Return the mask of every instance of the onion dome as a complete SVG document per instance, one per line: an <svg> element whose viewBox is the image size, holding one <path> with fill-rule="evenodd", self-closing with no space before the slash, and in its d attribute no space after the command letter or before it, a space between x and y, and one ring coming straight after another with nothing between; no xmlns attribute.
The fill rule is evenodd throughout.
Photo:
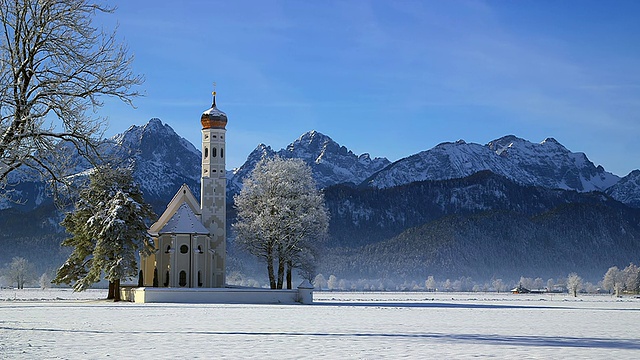
<svg viewBox="0 0 640 360"><path fill-rule="evenodd" d="M225 129L227 122L227 117L225 113L219 110L216 106L216 94L214 90L213 95L213 102L211 108L203 112L201 119L201 123L204 129Z"/></svg>

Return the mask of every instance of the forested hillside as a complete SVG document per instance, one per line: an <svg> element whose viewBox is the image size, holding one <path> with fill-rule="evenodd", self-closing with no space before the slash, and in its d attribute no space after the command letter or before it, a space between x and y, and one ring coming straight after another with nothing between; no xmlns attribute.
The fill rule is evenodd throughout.
<svg viewBox="0 0 640 360"><path fill-rule="evenodd" d="M626 208L626 206L599 192L582 193L573 191L519 185L503 177L487 171L483 171L461 179L415 182L407 185L386 189L360 188L342 185L330 187L325 190L326 202L331 214L330 246L352 247L374 243L395 236L406 229L424 224L450 214L464 215L491 210L501 210L518 215L535 215L569 203L605 204L612 208Z"/></svg>
<svg viewBox="0 0 640 360"><path fill-rule="evenodd" d="M533 216L498 210L493 210L467 215L457 214L444 217L421 226L411 228L390 239L360 247L347 248L343 247L330 249L322 262L321 272L334 274L340 278L357 279L392 279L397 282L426 279L430 275L442 278L470 277L475 280L484 281L494 278L516 279L521 276L536 277L564 277L570 272L576 272L590 281L598 282L609 267L618 264L627 264L640 260L640 215L637 210L615 208L602 204L583 203L562 205L552 210Z"/></svg>

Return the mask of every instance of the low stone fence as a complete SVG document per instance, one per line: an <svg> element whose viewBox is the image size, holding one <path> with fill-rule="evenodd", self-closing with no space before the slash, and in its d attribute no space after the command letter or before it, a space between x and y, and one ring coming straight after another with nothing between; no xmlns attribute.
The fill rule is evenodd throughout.
<svg viewBox="0 0 640 360"><path fill-rule="evenodd" d="M214 288L183 288L137 287L121 287L121 297L123 301L128 301L138 303L232 303L265 304L311 304L313 301L313 287L306 285L304 281L297 289L289 290L276 290L260 288L236 287Z"/></svg>

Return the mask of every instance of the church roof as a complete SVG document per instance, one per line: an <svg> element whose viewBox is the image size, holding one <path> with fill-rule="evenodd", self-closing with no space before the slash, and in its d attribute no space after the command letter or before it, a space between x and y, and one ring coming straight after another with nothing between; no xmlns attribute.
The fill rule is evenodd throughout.
<svg viewBox="0 0 640 360"><path fill-rule="evenodd" d="M166 234L187 234L208 235L209 231L205 228L191 209L186 203L182 203L178 209L165 225L158 233L159 235Z"/></svg>
<svg viewBox="0 0 640 360"><path fill-rule="evenodd" d="M151 236L157 236L158 232L163 228L183 203L186 203L194 214L199 215L201 210L200 205L186 184L183 184L167 206L165 210L156 222L150 227L148 231Z"/></svg>
<svg viewBox="0 0 640 360"><path fill-rule="evenodd" d="M211 128L225 129L227 122L227 115L223 112L217 108L216 103L215 93L214 91L213 103L210 109L204 111L201 117L201 123L204 129L213 129Z"/></svg>

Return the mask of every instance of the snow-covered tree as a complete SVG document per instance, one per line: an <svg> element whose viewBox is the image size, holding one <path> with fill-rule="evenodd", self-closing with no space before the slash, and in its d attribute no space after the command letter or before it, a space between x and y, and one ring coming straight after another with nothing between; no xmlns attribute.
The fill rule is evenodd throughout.
<svg viewBox="0 0 640 360"><path fill-rule="evenodd" d="M24 258L20 257L14 257L8 267L7 275L12 282L15 283L18 289L23 289L25 284L33 280L34 272L33 266L29 261Z"/></svg>
<svg viewBox="0 0 640 360"><path fill-rule="evenodd" d="M532 278L521 276L520 280L519 281L519 285L523 287L528 289L532 289L533 287L534 280Z"/></svg>
<svg viewBox="0 0 640 360"><path fill-rule="evenodd" d="M544 286L544 280L541 278L539 277L535 279L532 286L534 286L531 288L538 290L542 289Z"/></svg>
<svg viewBox="0 0 640 360"><path fill-rule="evenodd" d="M324 274L317 274L314 279L313 282L314 287L319 290L322 290L323 288L327 288L327 281L323 275Z"/></svg>
<svg viewBox="0 0 640 360"><path fill-rule="evenodd" d="M578 291L582 290L583 283L581 277L576 274L575 272L570 274L569 275L566 280L567 290L568 288L569 293L573 295L574 297L578 297L577 296Z"/></svg>
<svg viewBox="0 0 640 360"><path fill-rule="evenodd" d="M616 296L620 296L620 291L622 287L622 273L617 266L612 266L614 267L610 267L604 276L603 281L603 288L609 291L613 291Z"/></svg>
<svg viewBox="0 0 640 360"><path fill-rule="evenodd" d="M639 289L638 290L638 285L640 282L639 277L640 279L640 269L634 264L632 263L622 270L622 287L625 291L630 292L637 293Z"/></svg>
<svg viewBox="0 0 640 360"><path fill-rule="evenodd" d="M336 276L332 274L333 275L330 275L328 280L327 283L327 288L332 291L337 289L338 287L338 280Z"/></svg>
<svg viewBox="0 0 640 360"><path fill-rule="evenodd" d="M58 141L65 141L82 156L92 159L96 152L96 143L102 132L104 120L95 116L95 110L103 105L101 98L105 96L115 97L129 104L139 94L131 88L142 83L142 77L131 73L132 58L128 53L128 49L117 41L115 33L107 33L91 25L92 19L98 13L111 13L113 8L85 0L2 0L0 4L0 55L0 196L6 196L8 175L18 169L27 168L41 174L53 184L68 182L69 158L58 152L54 153Z"/></svg>
<svg viewBox="0 0 640 360"><path fill-rule="evenodd" d="M546 288L548 292L554 291L553 290L556 283L554 279L553 278L549 278L547 281Z"/></svg>
<svg viewBox="0 0 640 360"><path fill-rule="evenodd" d="M59 268L54 283L68 283L75 282L73 286L76 291L83 291L94 283L99 281L102 275L109 281L109 297L119 301L120 293L119 289L120 281L137 276L138 272L136 256L140 252L144 255L149 255L153 248L149 242L147 225L155 216L150 206L144 200L138 185L134 181L129 169L113 169L105 166L97 168L90 176L90 185L81 192L75 210L67 214L62 224L72 236L64 240L62 245L74 248L68 260Z"/></svg>
<svg viewBox="0 0 640 360"><path fill-rule="evenodd" d="M232 226L236 233L236 241L239 246L266 262L269 279L271 288L282 288L286 270L287 278L287 288L291 288L291 269L302 267L307 278L315 276L310 270L319 252L319 246L326 236L328 228L328 214L324 204L323 194L318 190L311 174L311 170L301 159L283 159L276 157L269 159L264 159L259 162L249 177L244 180L242 191L234 198L239 220Z"/></svg>
<svg viewBox="0 0 640 360"><path fill-rule="evenodd" d="M453 290L452 285L452 281L451 283L450 279L446 279L443 285L444 290L447 291L451 291Z"/></svg>
<svg viewBox="0 0 640 360"><path fill-rule="evenodd" d="M48 274L46 272L42 274L39 279L40 288L42 289L46 289L50 287L51 285L51 280Z"/></svg>
<svg viewBox="0 0 640 360"><path fill-rule="evenodd" d="M502 279L495 279L492 281L492 285L495 291L497 292L501 292L505 290L506 286L503 281Z"/></svg>
<svg viewBox="0 0 640 360"><path fill-rule="evenodd" d="M427 291L435 291L436 289L436 282L434 276L430 275L425 282L425 287Z"/></svg>

